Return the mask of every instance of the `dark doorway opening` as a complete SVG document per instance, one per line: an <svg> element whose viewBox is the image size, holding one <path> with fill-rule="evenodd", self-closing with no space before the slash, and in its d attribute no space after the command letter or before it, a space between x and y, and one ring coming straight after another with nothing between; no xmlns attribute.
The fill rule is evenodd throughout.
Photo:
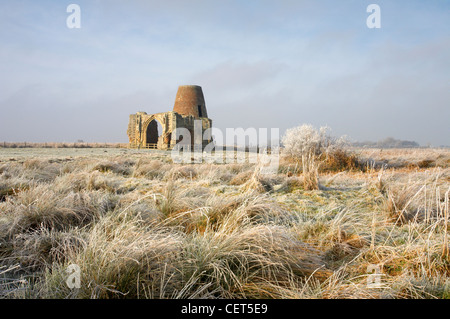
<svg viewBox="0 0 450 319"><path fill-rule="evenodd" d="M162 132L162 128L161 124L157 121L156 120L152 120L147 127L146 136L146 140L147 146L152 148L156 148L158 142L159 136L160 136Z"/></svg>

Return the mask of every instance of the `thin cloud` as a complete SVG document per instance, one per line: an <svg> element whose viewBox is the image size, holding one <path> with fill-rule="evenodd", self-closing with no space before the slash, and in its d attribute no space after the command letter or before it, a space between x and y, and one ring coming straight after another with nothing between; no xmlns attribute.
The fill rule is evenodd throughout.
<svg viewBox="0 0 450 319"><path fill-rule="evenodd" d="M209 113L216 127L277 127L282 130L306 122L318 125L330 125L336 134L346 134L358 140L375 140L390 136L439 145L450 144L446 120L449 116L448 74L450 70L448 12L450 4L440 1L379 1L382 11L382 29L370 30L365 25L367 2L343 1L253 1L117 1L78 1L82 9L82 29L70 30L65 25L65 4L52 1L38 2L26 0L0 2L0 114L0 139L14 141L78 140L116 142L127 142L126 129L129 114L141 111L151 113L172 110L178 84L197 84L203 87Z"/></svg>

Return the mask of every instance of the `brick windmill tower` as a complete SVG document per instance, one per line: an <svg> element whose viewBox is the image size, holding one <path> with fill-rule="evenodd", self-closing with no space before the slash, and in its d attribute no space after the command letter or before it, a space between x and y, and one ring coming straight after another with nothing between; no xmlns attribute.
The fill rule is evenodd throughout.
<svg viewBox="0 0 450 319"><path fill-rule="evenodd" d="M173 111L181 115L186 116L192 116L196 118L208 118L207 113L205 101L202 89L200 86L192 85L182 85L184 86L179 86L176 97L174 106Z"/></svg>

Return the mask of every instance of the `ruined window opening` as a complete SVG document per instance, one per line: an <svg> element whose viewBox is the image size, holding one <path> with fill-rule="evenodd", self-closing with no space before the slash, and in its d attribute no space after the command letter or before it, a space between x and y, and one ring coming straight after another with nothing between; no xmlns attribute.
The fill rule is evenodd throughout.
<svg viewBox="0 0 450 319"><path fill-rule="evenodd" d="M198 111L199 117L203 117L202 114L202 110L201 105L198 105Z"/></svg>

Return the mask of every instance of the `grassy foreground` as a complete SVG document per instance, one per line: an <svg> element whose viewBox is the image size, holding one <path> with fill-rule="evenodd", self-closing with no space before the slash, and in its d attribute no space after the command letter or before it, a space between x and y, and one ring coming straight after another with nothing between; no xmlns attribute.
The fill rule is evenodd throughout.
<svg viewBox="0 0 450 319"><path fill-rule="evenodd" d="M106 149L85 150L69 149L1 149L0 154L0 297L5 298L450 298L449 216L450 155L448 150L365 150L357 153L363 165L348 171L330 169L320 173L321 190L305 191L297 166L285 159L281 159L278 175L260 176L257 164L173 164L167 152ZM79 289L70 289L67 282L69 265L79 265L81 283Z"/></svg>

